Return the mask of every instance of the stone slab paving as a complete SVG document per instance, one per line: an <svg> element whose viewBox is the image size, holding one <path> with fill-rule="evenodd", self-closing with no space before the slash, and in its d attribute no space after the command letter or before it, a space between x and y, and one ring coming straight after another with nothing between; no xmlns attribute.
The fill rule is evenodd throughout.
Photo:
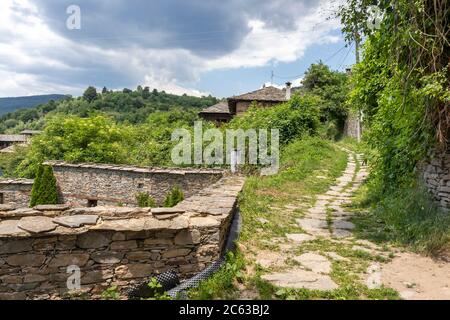
<svg viewBox="0 0 450 320"><path fill-rule="evenodd" d="M337 289L338 285L327 275L320 274L310 271L298 268L294 268L285 272L280 272L264 275L261 277L265 280L268 281L277 286L281 287L298 289L302 288L312 290L320 290L327 291Z"/></svg>
<svg viewBox="0 0 450 320"><path fill-rule="evenodd" d="M325 257L319 254L313 253L314 252L309 252L293 258L296 261L308 269L316 273L327 274L331 273L331 262Z"/></svg>
<svg viewBox="0 0 450 320"><path fill-rule="evenodd" d="M286 237L290 240L297 243L300 243L314 240L317 237L307 234L286 234Z"/></svg>
<svg viewBox="0 0 450 320"><path fill-rule="evenodd" d="M332 270L332 261L348 263L349 259L341 256L335 252L320 253L316 252L307 252L300 255L292 255L296 246L302 246L305 242L312 241L320 237L339 242L352 241L352 231L356 226L349 220L353 213L346 210L345 205L351 203L353 193L360 186L367 175L366 167L360 166L361 172L356 172L356 161L361 162L361 156L358 156L355 162L355 154L348 150L344 150L349 154L346 168L341 177L338 178L336 184L330 187L327 192L316 197L316 203L306 211L304 217L296 219L297 224L306 234L294 233L285 235L288 241L285 245L285 254L300 265L286 268L283 270L263 275L262 278L279 287L296 288L301 288L324 291L337 289L338 285L328 276ZM371 272L370 286L375 287L378 283L378 270ZM260 261L267 265L268 257ZM288 205L287 208L295 210L295 206ZM358 250L364 246L355 246L352 248ZM366 248L365 252L374 251Z"/></svg>
<svg viewBox="0 0 450 320"><path fill-rule="evenodd" d="M22 219L18 222L17 227L23 230L27 231L31 233L39 233L53 231L58 226L48 217L38 216L36 217L28 217L20 218Z"/></svg>

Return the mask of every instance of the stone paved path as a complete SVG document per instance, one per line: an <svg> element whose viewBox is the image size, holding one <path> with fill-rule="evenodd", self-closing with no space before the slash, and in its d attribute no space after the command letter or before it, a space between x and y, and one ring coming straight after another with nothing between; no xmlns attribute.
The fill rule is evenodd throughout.
<svg viewBox="0 0 450 320"><path fill-rule="evenodd" d="M361 184L367 175L366 168L361 164L362 156L345 149L348 154L347 166L342 176L338 178L335 185L331 186L325 194L318 196L315 205L306 212L305 216L296 220L297 224L305 233L291 234L286 234L286 238L297 245L320 238L333 239L347 238L352 236L351 230L355 227L349 220L351 214L344 209L344 205L350 203L352 194ZM299 266L278 272L270 273L262 276L262 278L280 287L303 288L314 290L333 290L339 287L330 277L332 260L346 260L333 252L326 255L313 252L308 252L299 256L289 255ZM273 260L268 259L266 254L256 260L261 261L266 267L280 265L276 255L272 254ZM293 248L288 245L284 247L292 252ZM286 205L286 208L295 209L295 206ZM359 165L360 170L356 172Z"/></svg>
<svg viewBox="0 0 450 320"><path fill-rule="evenodd" d="M439 261L413 253L404 251L391 247L387 249L369 241L354 238L352 232L355 227L349 220L353 214L344 207L350 203L353 193L360 187L367 175L367 169L363 164L361 155L342 148L348 155L348 161L346 169L336 182L325 194L318 196L313 207L307 209L306 214L301 218L295 219L298 225L304 233L285 234L286 239L272 239L272 242L279 242L279 251L269 251L259 252L255 261L264 267L273 269L261 277L267 281L279 287L292 288L302 288L325 291L335 289L339 287L330 275L332 271L332 263L336 262L345 263L353 263L349 258L343 257L335 252L328 252L312 250L298 255L294 252L313 241L323 239L337 244L344 245L347 249L371 256L371 261L365 271L358 275L359 281L370 289L376 289L383 287L395 289L403 299L450 299L450 263ZM286 210L293 210L302 208L299 204L285 205ZM374 262L373 256L381 258L380 262ZM295 265L285 262L289 260L294 261Z"/></svg>

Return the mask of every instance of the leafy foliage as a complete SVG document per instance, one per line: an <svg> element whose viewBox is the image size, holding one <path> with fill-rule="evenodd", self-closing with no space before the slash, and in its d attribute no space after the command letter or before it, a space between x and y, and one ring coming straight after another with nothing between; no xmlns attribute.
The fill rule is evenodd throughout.
<svg viewBox="0 0 450 320"><path fill-rule="evenodd" d="M33 185L30 202L30 207L35 207L33 206L39 205L58 204L58 190L57 188L56 179L53 174L53 169L49 166L45 166L39 165L37 173L36 178Z"/></svg>
<svg viewBox="0 0 450 320"><path fill-rule="evenodd" d="M295 139L312 134L316 133L319 126L319 112L320 98L314 95L307 94L295 95L290 101L270 108L260 108L257 104L253 104L245 114L232 120L227 128L236 129L280 129L280 144L284 145Z"/></svg>
<svg viewBox="0 0 450 320"><path fill-rule="evenodd" d="M155 201L148 193L144 192L141 192L136 195L136 199L139 207L145 208L148 207L152 208L156 207L156 203Z"/></svg>
<svg viewBox="0 0 450 320"><path fill-rule="evenodd" d="M313 94L321 98L319 106L321 121L327 123L333 123L337 128L337 134L342 132L348 114L347 110L348 108L346 102L349 89L347 82L347 75L344 73L333 71L321 61L316 64L312 64L306 72L303 81L303 90L311 94Z"/></svg>
<svg viewBox="0 0 450 320"><path fill-rule="evenodd" d="M180 202L184 200L184 195L182 191L179 186L174 186L171 190L167 195L164 201L164 207L173 207Z"/></svg>
<svg viewBox="0 0 450 320"><path fill-rule="evenodd" d="M68 98L58 102L52 101L34 108L24 109L14 112L6 114L0 117L0 133L16 133L24 129L40 129L44 128L47 119L57 114L74 115L85 118L101 114L110 116L118 122L122 123L140 124L146 122L150 114L159 111L165 111L180 110L187 111L191 110L198 111L199 109L207 107L217 103L217 99L210 96L201 98L184 95L180 96L157 91L156 89L152 91L147 87L137 91L126 90L126 92L116 92L105 90L100 94L93 87L87 89L84 96L79 98Z"/></svg>
<svg viewBox="0 0 450 320"><path fill-rule="evenodd" d="M383 191L405 185L412 185L416 164L428 155L432 150L440 147L445 149L449 135L450 121L449 67L450 51L448 39L449 28L448 17L448 2L439 0L433 2L400 0L393 3L383 0L378 6L386 12L379 30L368 30L363 22L367 19L366 9L370 1L352 0L347 8L341 14L345 32L356 31L367 38L364 48L363 61L354 69L353 86L349 103L364 111L366 130L365 139L373 150L372 155L373 172L372 177L379 181L375 185Z"/></svg>

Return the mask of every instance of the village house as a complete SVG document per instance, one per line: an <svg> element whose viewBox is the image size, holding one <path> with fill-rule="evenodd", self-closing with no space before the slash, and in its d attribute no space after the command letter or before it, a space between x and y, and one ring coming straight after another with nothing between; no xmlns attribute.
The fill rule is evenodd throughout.
<svg viewBox="0 0 450 320"><path fill-rule="evenodd" d="M40 131L32 130L25 130L21 132L19 133L21 134L0 134L0 152L2 153L6 153L13 152L16 145L25 146L28 144L32 136L33 136L40 133Z"/></svg>
<svg viewBox="0 0 450 320"><path fill-rule="evenodd" d="M292 92L299 88L291 88L291 83L287 82L285 88L281 89L271 86L265 86L258 90L240 95L231 97L224 101L200 111L199 116L206 120L213 121L217 123L229 122L233 117L241 115L247 111L251 104L255 102L262 107L270 107L288 101L291 97Z"/></svg>

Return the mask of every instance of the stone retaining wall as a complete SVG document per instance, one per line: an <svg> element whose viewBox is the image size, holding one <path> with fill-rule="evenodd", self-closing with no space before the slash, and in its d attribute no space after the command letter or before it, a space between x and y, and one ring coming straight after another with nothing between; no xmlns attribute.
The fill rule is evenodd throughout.
<svg viewBox="0 0 450 320"><path fill-rule="evenodd" d="M33 183L33 180L23 179L12 179L14 180L6 179L0 179L0 205L8 203L14 203L20 206L28 206L30 201L30 197Z"/></svg>
<svg viewBox="0 0 450 320"><path fill-rule="evenodd" d="M66 286L70 275L66 267L74 265L80 266L82 291L92 298L100 298L102 292L111 285L117 285L122 289L132 284L169 269L175 269L181 278L186 278L204 269L209 263L218 258L223 248L238 195L244 183L244 178L233 176L224 178L172 208L137 208L115 207L71 208L67 205L39 206L32 209L25 208L17 209L12 205L0 205L0 299L56 299L71 293Z"/></svg>
<svg viewBox="0 0 450 320"><path fill-rule="evenodd" d="M450 210L450 153L449 152L445 153L439 153L433 156L431 160L426 161L419 166L419 172L421 172L421 177L423 180L430 193L437 202L439 207L447 211Z"/></svg>
<svg viewBox="0 0 450 320"><path fill-rule="evenodd" d="M224 170L206 169L167 169L95 164L72 164L59 161L49 161L44 164L52 166L60 191L60 202L69 204L73 206L87 206L89 201L95 201L97 205L113 205L136 206L136 194L144 192L149 194L161 205L169 191L176 185L182 189L186 197L190 197L209 185L219 180L224 174Z"/></svg>

